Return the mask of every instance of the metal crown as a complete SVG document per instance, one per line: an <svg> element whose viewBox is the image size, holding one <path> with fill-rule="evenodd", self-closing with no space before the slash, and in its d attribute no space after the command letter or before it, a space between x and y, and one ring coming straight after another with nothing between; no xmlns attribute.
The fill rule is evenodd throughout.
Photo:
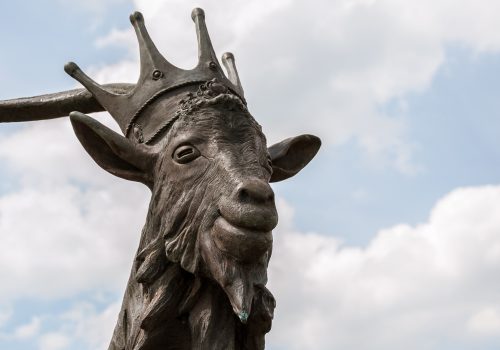
<svg viewBox="0 0 500 350"><path fill-rule="evenodd" d="M64 68L67 73L81 83L111 115L119 125L125 136L129 137L134 126L140 121L141 126L153 130L157 127L146 124L150 122L154 124L165 122L169 113L165 113L162 121L156 117L151 121L146 117L141 116L142 111L161 96L174 95L176 91L186 91L182 87L192 86L197 88L200 84L216 79L217 82L227 87L229 91L236 95L245 103L243 91L235 64L234 56L229 52L222 54L222 61L228 73L228 78L224 73L217 59L206 27L204 10L195 7L190 15L195 23L198 42L198 64L193 70L185 70L177 67L168 62L160 53L151 39L146 29L143 16L140 12L135 12L130 16L130 20L135 30L139 44L140 58L140 76L134 88L129 92L122 94L115 93L104 88L89 77L73 62L67 63Z"/></svg>

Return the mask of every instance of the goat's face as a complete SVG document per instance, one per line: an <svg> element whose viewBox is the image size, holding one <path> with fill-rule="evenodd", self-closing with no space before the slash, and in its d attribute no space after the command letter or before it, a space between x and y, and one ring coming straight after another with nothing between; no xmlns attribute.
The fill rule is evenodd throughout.
<svg viewBox="0 0 500 350"><path fill-rule="evenodd" d="M156 183L153 192L161 191L164 198L169 200L165 211L172 211L172 203L177 203L179 207L190 207L191 213L186 213L199 231L210 231L210 238L221 252L240 261L252 262L270 250L272 242L271 230L278 224L273 192L269 185L273 170L265 139L259 126L249 114L238 111L222 111L216 108L207 108L193 116L189 116L177 122L165 140L158 162L155 178L164 178L161 182ZM178 221L182 213L176 213Z"/></svg>
<svg viewBox="0 0 500 350"><path fill-rule="evenodd" d="M111 173L129 179L143 182L149 186L153 193L150 211L156 232L151 232L147 240L154 241L163 240L166 256L170 261L178 263L189 272L209 278L217 282L227 294L236 314L245 322L249 314L256 287L261 288L267 281L266 271L272 248L272 230L278 221L273 192L268 182L282 180L295 174L312 159L321 144L315 136L305 135L286 140L269 148L259 125L245 110L235 109L231 110L216 105L207 106L176 121L166 135L155 145L149 147L134 143L113 132L91 118L81 114L72 114L72 122L79 139L96 162Z"/></svg>

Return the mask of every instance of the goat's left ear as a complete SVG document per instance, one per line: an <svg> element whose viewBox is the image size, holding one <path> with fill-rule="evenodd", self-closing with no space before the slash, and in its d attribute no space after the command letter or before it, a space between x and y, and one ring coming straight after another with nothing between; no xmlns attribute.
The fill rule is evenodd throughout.
<svg viewBox="0 0 500 350"><path fill-rule="evenodd" d="M77 137L87 152L100 167L112 174L125 179L141 182L152 188L153 181L152 176L152 172L155 161L155 156L144 145L136 144L90 117L79 112L71 112L70 118L73 128Z"/></svg>
<svg viewBox="0 0 500 350"><path fill-rule="evenodd" d="M270 182L276 182L284 180L295 175L311 161L318 151L321 145L321 140L315 136L306 134L286 139L268 148L272 162L273 173Z"/></svg>

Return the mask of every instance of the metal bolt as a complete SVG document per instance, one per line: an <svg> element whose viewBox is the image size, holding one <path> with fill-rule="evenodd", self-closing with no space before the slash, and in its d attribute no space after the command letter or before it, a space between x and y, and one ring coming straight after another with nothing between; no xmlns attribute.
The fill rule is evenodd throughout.
<svg viewBox="0 0 500 350"><path fill-rule="evenodd" d="M155 69L157 70L154 70L152 75L154 80L157 80L163 77L163 73L159 70Z"/></svg>
<svg viewBox="0 0 500 350"><path fill-rule="evenodd" d="M208 66L209 66L210 69L215 70L217 69L217 66L215 62L211 61L210 61Z"/></svg>

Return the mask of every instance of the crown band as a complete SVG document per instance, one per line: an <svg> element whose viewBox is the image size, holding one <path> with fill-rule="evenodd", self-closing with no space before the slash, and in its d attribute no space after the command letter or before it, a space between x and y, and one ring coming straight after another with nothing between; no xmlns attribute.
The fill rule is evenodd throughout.
<svg viewBox="0 0 500 350"><path fill-rule="evenodd" d="M232 104L238 104L242 110L247 111L246 105L246 101L234 91L230 88L221 83L215 78L209 81L202 82L195 93L191 92L187 93L185 98L183 98L178 102L179 108L175 111L174 116L162 124L146 141L143 134L142 127L137 121L141 112L161 96L170 91L172 89L165 89L158 92L153 96L136 112L127 126L125 134L128 138L131 131L133 131L133 135L136 141L140 143L150 144L161 134L172 126L174 122L182 116L188 115L191 112L198 109L201 104L209 102L216 103L231 100ZM176 88L191 85L200 81L191 81L183 84L179 84ZM223 99L221 95L226 96Z"/></svg>

